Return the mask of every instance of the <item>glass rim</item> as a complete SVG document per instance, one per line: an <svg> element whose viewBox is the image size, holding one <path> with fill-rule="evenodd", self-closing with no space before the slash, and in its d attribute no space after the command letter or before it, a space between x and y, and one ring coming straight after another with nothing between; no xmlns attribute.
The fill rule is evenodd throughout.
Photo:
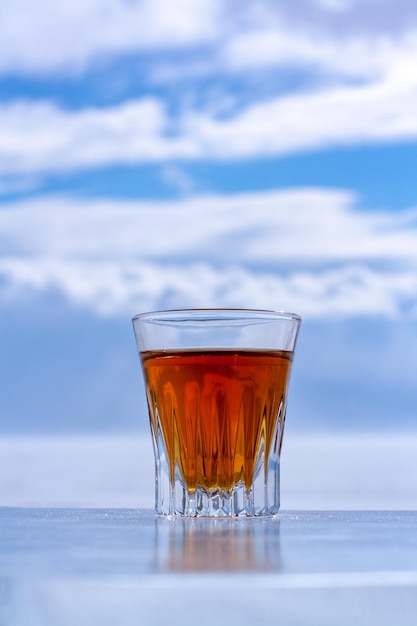
<svg viewBox="0 0 417 626"><path fill-rule="evenodd" d="M254 309L246 308L217 308L187 308L169 309L144 312L133 316L132 321L142 321L146 322L159 321L164 321L174 323L219 320L229 321L234 320L252 319L267 320L274 321L283 320L292 321L300 323L302 320L301 316L295 313L282 310Z"/></svg>

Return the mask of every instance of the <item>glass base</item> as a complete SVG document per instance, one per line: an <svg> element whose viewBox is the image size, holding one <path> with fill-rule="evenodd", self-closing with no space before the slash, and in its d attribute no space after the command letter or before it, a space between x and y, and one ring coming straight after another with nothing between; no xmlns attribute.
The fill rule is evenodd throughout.
<svg viewBox="0 0 417 626"><path fill-rule="evenodd" d="M250 489L246 489L244 483L239 483L230 491L213 490L209 491L201 487L191 491L186 488L181 478L177 477L172 487L160 471L157 476L156 489L156 513L170 517L236 517L271 516L278 514L280 503L280 492L279 463L275 463L273 468L269 468L266 475L263 471L259 473Z"/></svg>

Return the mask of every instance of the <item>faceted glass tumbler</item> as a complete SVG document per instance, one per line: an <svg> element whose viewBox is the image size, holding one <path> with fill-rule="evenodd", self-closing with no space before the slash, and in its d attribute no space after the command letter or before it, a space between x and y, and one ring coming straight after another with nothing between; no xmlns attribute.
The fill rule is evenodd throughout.
<svg viewBox="0 0 417 626"><path fill-rule="evenodd" d="M276 515L280 505L280 458L286 411L288 387L294 351L301 318L293 313L239 309L191 309L145 313L133 317L133 322L144 378L155 458L156 512L169 516L251 516Z"/></svg>

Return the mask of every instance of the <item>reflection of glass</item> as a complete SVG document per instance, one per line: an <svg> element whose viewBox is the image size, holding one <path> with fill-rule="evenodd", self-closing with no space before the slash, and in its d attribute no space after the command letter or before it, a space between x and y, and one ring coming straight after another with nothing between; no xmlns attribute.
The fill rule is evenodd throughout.
<svg viewBox="0 0 417 626"><path fill-rule="evenodd" d="M279 520L261 520L250 518L243 520L202 518L198 519L176 519L170 523L159 517L156 521L156 566L158 571L168 572L253 571L279 570L281 566L279 529Z"/></svg>
<svg viewBox="0 0 417 626"><path fill-rule="evenodd" d="M156 462L156 511L171 516L234 516L275 515L279 508L279 464L286 409L287 392L294 348L301 319L294 314L268 311L208 309L158 312L139 315L132 319L143 368Z"/></svg>

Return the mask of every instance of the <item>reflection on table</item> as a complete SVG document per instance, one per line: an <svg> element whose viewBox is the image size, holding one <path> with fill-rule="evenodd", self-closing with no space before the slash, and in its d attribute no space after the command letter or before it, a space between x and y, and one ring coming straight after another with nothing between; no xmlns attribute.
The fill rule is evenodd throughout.
<svg viewBox="0 0 417 626"><path fill-rule="evenodd" d="M167 520L159 517L155 522L156 555L156 569L160 572L194 572L237 571L243 572L260 571L279 571L281 566L279 519L240 519L236 520L223 518L212 519L204 518Z"/></svg>

